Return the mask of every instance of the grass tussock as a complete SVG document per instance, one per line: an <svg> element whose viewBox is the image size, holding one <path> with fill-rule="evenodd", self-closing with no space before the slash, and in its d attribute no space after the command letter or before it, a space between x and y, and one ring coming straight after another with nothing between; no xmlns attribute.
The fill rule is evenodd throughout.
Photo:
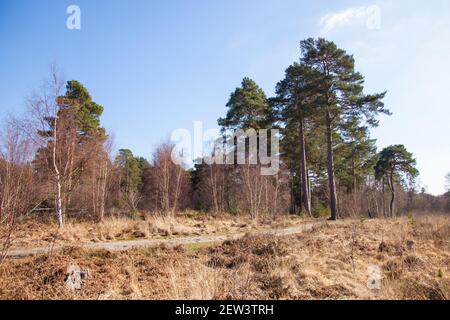
<svg viewBox="0 0 450 320"><path fill-rule="evenodd" d="M0 299L450 299L450 234L448 217L421 217L411 218L349 221L345 223L330 223L298 235L280 238L269 236L247 236L239 240L229 241L219 245L199 247L194 249L180 247L172 248L163 247L114 253L73 248L57 253L32 257L22 260L7 260L0 269ZM66 269L72 264L89 270L89 277L83 281L82 290L72 292L65 288ZM381 272L381 289L371 289L367 286L369 266L378 267Z"/></svg>

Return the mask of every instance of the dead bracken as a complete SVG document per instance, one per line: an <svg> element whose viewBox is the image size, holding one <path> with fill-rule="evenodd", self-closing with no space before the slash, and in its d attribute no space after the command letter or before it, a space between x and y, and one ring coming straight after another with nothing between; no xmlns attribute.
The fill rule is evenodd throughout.
<svg viewBox="0 0 450 320"><path fill-rule="evenodd" d="M410 228L407 219L366 220L326 225L298 235L279 237L266 235L252 236L192 250L188 247L161 247L112 253L105 250L87 250L73 247L63 251L31 257L21 260L7 260L0 268L0 299L450 299L450 252L449 247L450 235L439 234L435 235L430 232L449 222L447 218L436 217L419 220L415 229ZM367 268L374 265L381 269L382 285L378 291L367 288ZM71 270L79 284L72 290L67 290L68 270L72 266ZM407 241L414 241L414 251L408 250Z"/></svg>

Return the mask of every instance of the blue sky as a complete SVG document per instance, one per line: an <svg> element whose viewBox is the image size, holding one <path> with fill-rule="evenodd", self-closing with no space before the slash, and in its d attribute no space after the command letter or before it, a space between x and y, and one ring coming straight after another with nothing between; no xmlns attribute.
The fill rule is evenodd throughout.
<svg viewBox="0 0 450 320"><path fill-rule="evenodd" d="M118 0L1 0L0 5L0 108L2 117L8 113L19 114L25 111L25 97L39 85L48 73L49 65L55 62L64 73L66 79L77 79L87 87L95 100L106 108L101 122L115 137L116 148L130 148L138 155L150 158L153 148L178 128L193 130L193 121L203 121L205 129L216 127L216 119L226 113L225 105L232 90L239 85L244 75L252 78L271 96L285 69L299 57L299 41L308 37L325 36L355 56L358 70L365 74L367 93L388 90L385 103L395 115L382 118L380 127L372 131L380 148L401 142L416 156L421 174L421 182L432 194L444 193L444 176L450 169L450 147L448 141L450 107L447 96L450 70L450 2L446 0L422 1L375 1L226 0L141 0L122 1ZM66 7L76 3L81 9L81 30L67 30L66 25ZM381 12L375 28L370 24L374 16L369 9L373 5Z"/></svg>

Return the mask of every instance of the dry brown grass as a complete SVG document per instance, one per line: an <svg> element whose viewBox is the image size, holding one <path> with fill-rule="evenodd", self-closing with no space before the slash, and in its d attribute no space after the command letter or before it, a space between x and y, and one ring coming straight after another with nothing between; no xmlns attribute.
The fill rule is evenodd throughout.
<svg viewBox="0 0 450 320"><path fill-rule="evenodd" d="M248 236L240 240L226 242L218 246L204 247L157 248L116 253L72 249L50 255L35 256L24 260L8 260L0 269L0 299L448 299L450 295L450 219L446 217L422 217L416 219L360 220L337 224L328 224L298 235L281 238L266 236ZM89 269L90 275L79 292L71 292L64 288L65 269L73 264ZM379 266L383 276L381 290L372 290L367 287L367 269L369 265Z"/></svg>
<svg viewBox="0 0 450 320"><path fill-rule="evenodd" d="M285 227L295 225L306 220L295 216L281 216L276 219L269 217L254 221L244 216L218 215L214 216L191 212L187 212L170 218L152 215L144 215L135 219L124 217L109 217L98 223L67 220L64 230L60 231L55 223L36 222L36 220L26 220L19 224L14 236L13 248L20 248L53 244L75 244L93 242L141 239L155 239L184 236L224 234L245 232L253 230Z"/></svg>

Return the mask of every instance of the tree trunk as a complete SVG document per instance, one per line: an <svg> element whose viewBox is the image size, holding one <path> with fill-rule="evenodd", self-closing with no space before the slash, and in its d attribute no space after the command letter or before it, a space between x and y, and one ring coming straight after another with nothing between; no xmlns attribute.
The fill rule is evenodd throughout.
<svg viewBox="0 0 450 320"><path fill-rule="evenodd" d="M290 169L290 211L293 215L297 214L296 199L296 188L294 178L295 173L294 166L291 162Z"/></svg>
<svg viewBox="0 0 450 320"><path fill-rule="evenodd" d="M216 174L213 173L213 164L211 164L210 166L209 164L210 174L210 179L212 195L214 206L215 213L219 213L219 206L217 190L217 179Z"/></svg>
<svg viewBox="0 0 450 320"><path fill-rule="evenodd" d="M386 212L385 195L385 179L383 175L382 184L382 209L384 218L386 218Z"/></svg>
<svg viewBox="0 0 450 320"><path fill-rule="evenodd" d="M290 212L291 214L295 214L295 210L294 195L294 189L293 172L292 165L291 163L290 170Z"/></svg>
<svg viewBox="0 0 450 320"><path fill-rule="evenodd" d="M59 227L62 229L64 227L64 223L62 207L62 194L61 189L62 189L61 185L60 176L58 172L56 175L57 192L56 203L56 211L58 219Z"/></svg>
<svg viewBox="0 0 450 320"><path fill-rule="evenodd" d="M177 176L175 193L173 206L172 211L172 216L175 216L177 211L179 199L181 178L181 177L183 169L181 166L178 168L178 172Z"/></svg>
<svg viewBox="0 0 450 320"><path fill-rule="evenodd" d="M337 200L335 180L334 165L333 143L332 136L332 125L331 116L329 110L326 113L326 127L327 149L327 169L329 186L330 198L331 220L337 220L338 218Z"/></svg>
<svg viewBox="0 0 450 320"><path fill-rule="evenodd" d="M303 207L310 217L311 215L311 205L309 199L309 195L308 180L306 162L305 137L304 139L304 122L302 117L300 120L300 151L301 169L302 183L301 181L302 188L301 186L302 192L302 201Z"/></svg>
<svg viewBox="0 0 450 320"><path fill-rule="evenodd" d="M392 217L394 216L395 204L395 193L393 190L391 194L390 211L390 216Z"/></svg>
<svg viewBox="0 0 450 320"><path fill-rule="evenodd" d="M67 193L67 198L65 202L64 201L64 206L63 211L67 213L67 207L70 206L71 201L72 189L73 180L74 168L74 157L75 143L76 142L72 141L71 146L68 151L68 158L70 159L68 163L68 168L67 173L64 174L65 177L67 177L67 186L65 189Z"/></svg>
<svg viewBox="0 0 450 320"><path fill-rule="evenodd" d="M61 230L64 226L62 199L62 194L61 177L56 158L57 144L57 119L58 113L57 115L57 110L56 108L55 115L54 124L53 147L52 151L53 155L53 163L55 174L56 186L57 188L55 206L56 204L56 212L58 219L59 227Z"/></svg>
<svg viewBox="0 0 450 320"><path fill-rule="evenodd" d="M391 195L390 208L390 216L393 217L394 217L395 211L395 189L393 175L393 170L389 178L390 182Z"/></svg>
<svg viewBox="0 0 450 320"><path fill-rule="evenodd" d="M353 188L352 193L355 194L357 190L357 186L356 173L355 163L354 154L352 157L352 190Z"/></svg>
<svg viewBox="0 0 450 320"><path fill-rule="evenodd" d="M274 197L273 214L274 217L277 216L278 212L277 208L278 206L278 200L279 182L279 177L277 174L276 182L275 193Z"/></svg>
<svg viewBox="0 0 450 320"><path fill-rule="evenodd" d="M307 172L307 178L308 194L308 200L311 210L312 213L312 197L311 186L311 182L310 177L308 171Z"/></svg>

